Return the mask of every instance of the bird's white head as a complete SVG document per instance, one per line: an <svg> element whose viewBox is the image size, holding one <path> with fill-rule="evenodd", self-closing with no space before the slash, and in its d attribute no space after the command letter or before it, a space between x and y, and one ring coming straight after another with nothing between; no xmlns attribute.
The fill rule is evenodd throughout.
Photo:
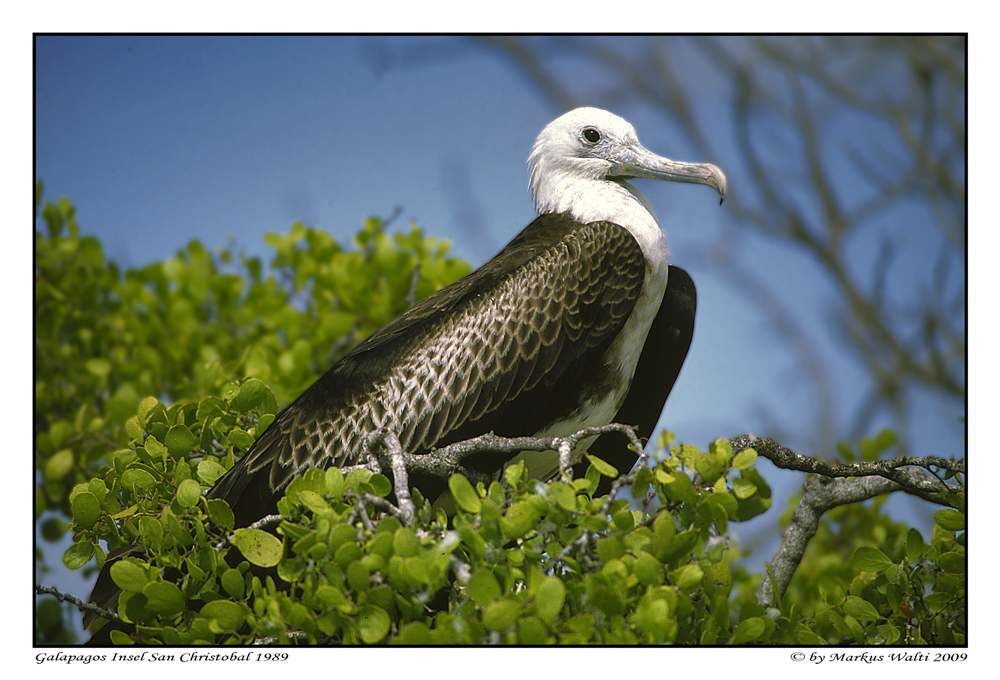
<svg viewBox="0 0 1000 680"><path fill-rule="evenodd" d="M568 212L582 222L606 220L622 224L619 215L644 209L652 217L652 211L645 198L626 181L633 178L647 178L681 182L706 184L719 192L720 203L726 192L726 179L721 170L715 165L677 162L654 154L640 144L633 126L623 119L604 110L589 107L575 109L558 118L544 128L537 138L528 160L530 171L530 188L538 214Z"/></svg>

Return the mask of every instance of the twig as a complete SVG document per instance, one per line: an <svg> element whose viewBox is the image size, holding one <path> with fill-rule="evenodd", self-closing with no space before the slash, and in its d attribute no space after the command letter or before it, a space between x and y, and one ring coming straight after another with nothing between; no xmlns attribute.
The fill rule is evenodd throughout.
<svg viewBox="0 0 1000 680"><path fill-rule="evenodd" d="M49 594L54 596L61 602L68 602L74 605L81 611L86 611L91 612L102 618L117 622L123 621L116 613L107 610L98 606L62 592L55 588L36 584L35 589L36 593L41 594Z"/></svg>

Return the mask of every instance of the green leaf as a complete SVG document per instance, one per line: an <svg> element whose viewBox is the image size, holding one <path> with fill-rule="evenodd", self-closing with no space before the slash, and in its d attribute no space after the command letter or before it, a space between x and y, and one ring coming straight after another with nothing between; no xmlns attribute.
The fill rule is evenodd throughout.
<svg viewBox="0 0 1000 680"><path fill-rule="evenodd" d="M964 574L966 570L966 556L964 552L954 551L952 552L947 552L941 555L938 561L942 568L949 573L960 574Z"/></svg>
<svg viewBox="0 0 1000 680"><path fill-rule="evenodd" d="M135 493L136 487L140 488L150 490L156 486L156 481L152 475L147 471L137 467L129 467L122 475L121 480L124 487Z"/></svg>
<svg viewBox="0 0 1000 680"><path fill-rule="evenodd" d="M107 359L101 358L92 358L85 361L84 364L88 372L102 379L106 378L109 374L111 370L111 364Z"/></svg>
<svg viewBox="0 0 1000 680"><path fill-rule="evenodd" d="M180 589L175 584L164 581L146 583L141 593L147 598L146 608L150 611L165 617L172 617L184 610L185 599Z"/></svg>
<svg viewBox="0 0 1000 680"><path fill-rule="evenodd" d="M324 476L325 494L337 498L341 497L345 491L346 485L344 477L339 468L333 467L326 470Z"/></svg>
<svg viewBox="0 0 1000 680"><path fill-rule="evenodd" d="M733 479L733 495L739 500L745 500L751 498L757 491L757 486L750 480L742 476ZM737 519L739 516L737 512Z"/></svg>
<svg viewBox="0 0 1000 680"><path fill-rule="evenodd" d="M855 551L854 560L858 567L864 571L873 572L880 572L892 566L893 562L881 551L872 547L862 546Z"/></svg>
<svg viewBox="0 0 1000 680"><path fill-rule="evenodd" d="M398 637L393 640L393 642L404 645L413 646L435 644L435 635L423 621L415 621L401 625Z"/></svg>
<svg viewBox="0 0 1000 680"><path fill-rule="evenodd" d="M469 481L463 475L455 474L449 478L448 483L449 489L455 501L459 508L466 512L475 513L479 513L482 507L481 500Z"/></svg>
<svg viewBox="0 0 1000 680"><path fill-rule="evenodd" d="M907 533L906 548L906 558L908 562L912 563L921 557L927 549L922 536L918 530L914 528L910 528Z"/></svg>
<svg viewBox="0 0 1000 680"><path fill-rule="evenodd" d="M388 496L392 491L392 483L387 477L381 474L374 474L368 479L368 483L371 484L374 495L384 497Z"/></svg>
<svg viewBox="0 0 1000 680"><path fill-rule="evenodd" d="M960 531L965 529L966 525L965 515L957 510L948 508L939 510L934 513L934 519L936 524L949 531Z"/></svg>
<svg viewBox="0 0 1000 680"><path fill-rule="evenodd" d="M63 449L54 455L46 462L44 474L45 480L48 482L60 481L69 474L74 465L74 461L73 452L69 449Z"/></svg>
<svg viewBox="0 0 1000 680"><path fill-rule="evenodd" d="M267 391L266 385L260 380L256 378L248 378L240 387L239 391L232 402L233 407L240 411L245 412L261 405L264 401Z"/></svg>
<svg viewBox="0 0 1000 680"><path fill-rule="evenodd" d="M872 461L877 460L880 452L876 442L874 439L865 437L861 439L859 447L862 459L866 461Z"/></svg>
<svg viewBox="0 0 1000 680"><path fill-rule="evenodd" d="M573 487L561 481L553 481L548 485L547 490L555 500L559 506L568 511L573 512L577 512L577 503L575 491Z"/></svg>
<svg viewBox="0 0 1000 680"><path fill-rule="evenodd" d="M598 457L587 453L585 457L594 468L598 470L603 476L613 478L618 477L619 473L615 467Z"/></svg>
<svg viewBox="0 0 1000 680"><path fill-rule="evenodd" d="M228 436L230 441L240 449L246 451L251 448L255 440L253 436L244 430L239 428L235 428L228 433Z"/></svg>
<svg viewBox="0 0 1000 680"><path fill-rule="evenodd" d="M106 403L105 408L105 412L107 420L110 424L118 425L126 422L134 415L138 398L138 393L135 388L130 384L122 384L118 388Z"/></svg>
<svg viewBox="0 0 1000 680"><path fill-rule="evenodd" d="M210 499L206 501L208 515L214 523L227 529L233 529L235 522L234 514L226 502L220 499Z"/></svg>
<svg viewBox="0 0 1000 680"><path fill-rule="evenodd" d="M194 507L198 502L201 496L201 487L194 479L184 479L177 488L176 498L181 507L188 508Z"/></svg>
<svg viewBox="0 0 1000 680"><path fill-rule="evenodd" d="M375 644L379 642L388 634L390 626L390 618L387 612L380 607L368 604L362 607L358 615L358 622L359 630L362 640L367 644Z"/></svg>
<svg viewBox="0 0 1000 680"><path fill-rule="evenodd" d="M197 438L186 425L180 424L175 424L169 429L164 438L164 443L172 455L176 458L181 458L187 456L195 447L200 442Z"/></svg>
<svg viewBox="0 0 1000 680"><path fill-rule="evenodd" d="M112 630L110 634L110 638L113 645L118 646L131 646L136 644L134 640L124 632L119 630Z"/></svg>
<svg viewBox="0 0 1000 680"><path fill-rule="evenodd" d="M469 580L466 587L468 595L477 604L481 607L485 608L500 597L501 593L501 589L498 581L490 569L484 567L475 572Z"/></svg>
<svg viewBox="0 0 1000 680"><path fill-rule="evenodd" d="M621 534L612 535L597 539L596 546L598 558L605 564L621 557L625 552L625 546L623 538Z"/></svg>
<svg viewBox="0 0 1000 680"><path fill-rule="evenodd" d="M208 486L213 486L220 477L225 473L225 469L215 460L203 460L198 463L196 470L198 478L202 483Z"/></svg>
<svg viewBox="0 0 1000 680"><path fill-rule="evenodd" d="M95 495L87 491L76 495L73 499L71 505L71 509L74 521L81 527L88 530L92 529L96 524L99 518L100 512L100 503Z"/></svg>
<svg viewBox="0 0 1000 680"><path fill-rule="evenodd" d="M394 532L393 539L393 548L394 554L403 557L416 556L419 546L419 541L414 531L407 527L401 527Z"/></svg>
<svg viewBox="0 0 1000 680"><path fill-rule="evenodd" d="M681 567L671 574L673 580L681 590L687 591L691 591L700 586L704 573L698 565L690 564Z"/></svg>
<svg viewBox="0 0 1000 680"><path fill-rule="evenodd" d="M670 515L669 511L663 511L653 520L653 541L651 547L654 556L661 562L665 560L672 546L676 531L672 516Z"/></svg>
<svg viewBox="0 0 1000 680"><path fill-rule="evenodd" d="M62 560L66 567L72 569L78 569L84 566L94 554L94 549L93 544L88 541L80 541L72 545L64 552Z"/></svg>
<svg viewBox="0 0 1000 680"><path fill-rule="evenodd" d="M236 569L227 569L220 577L220 582L227 594L236 599L243 599L245 592L245 583L243 575Z"/></svg>
<svg viewBox="0 0 1000 680"><path fill-rule="evenodd" d="M111 565L110 571L110 575L114 583L123 590L130 593L141 593L149 580L144 569L128 559L121 559Z"/></svg>
<svg viewBox="0 0 1000 680"><path fill-rule="evenodd" d="M506 466L503 471L504 479L508 485L513 486L521 479L525 469L525 464L523 460L518 460L516 462Z"/></svg>
<svg viewBox="0 0 1000 680"><path fill-rule="evenodd" d="M517 602L507 599L501 599L495 601L488 606L483 616L483 624L487 629L495 631L502 631L508 629L514 624L519 610L519 606Z"/></svg>
<svg viewBox="0 0 1000 680"><path fill-rule="evenodd" d="M545 577L534 595L538 610L539 617L548 625L552 624L562 609L565 600L566 592L565 586L560 579L553 577Z"/></svg>
<svg viewBox="0 0 1000 680"><path fill-rule="evenodd" d="M732 635L731 644L745 644L757 640L766 631L766 622L760 617L753 617L741 621L736 627Z"/></svg>
<svg viewBox="0 0 1000 680"><path fill-rule="evenodd" d="M210 621L213 625L213 629L217 628L219 632L228 631L235 631L243 625L244 621L243 609L238 605L232 602L225 600L216 600L206 604L200 611L200 615Z"/></svg>
<svg viewBox="0 0 1000 680"><path fill-rule="evenodd" d="M370 589L371 585L371 574L369 568L363 560L357 560L348 564L346 572L348 583L352 589L358 592L364 592Z"/></svg>
<svg viewBox="0 0 1000 680"><path fill-rule="evenodd" d="M849 443L842 441L838 441L836 445L837 451L842 459L849 462L856 460L857 456Z"/></svg>
<svg viewBox="0 0 1000 680"><path fill-rule="evenodd" d="M151 458L162 461L166 459L167 453L167 449L165 445L161 443L157 437L153 436L148 436L144 444L144 448Z"/></svg>
<svg viewBox="0 0 1000 680"><path fill-rule="evenodd" d="M107 487L105 483L102 479L96 478L98 479L92 479L88 484L88 489L99 501L103 502L107 495Z"/></svg>
<svg viewBox="0 0 1000 680"><path fill-rule="evenodd" d="M137 417L140 425L143 425L147 423L147 418L153 410L159 403L155 397L147 397L140 402L137 412Z"/></svg>
<svg viewBox="0 0 1000 680"><path fill-rule="evenodd" d="M263 567L272 567L277 565L280 561L283 553L281 541L270 533L261 530L244 528L235 530L232 543L250 563Z"/></svg>
<svg viewBox="0 0 1000 680"><path fill-rule="evenodd" d="M500 521L500 527L505 536L510 539L521 538L534 527L541 515L534 505L527 501L519 501L510 507Z"/></svg>
<svg viewBox="0 0 1000 680"><path fill-rule="evenodd" d="M431 580L430 571L426 562L418 556L404 558L402 569L403 576L413 589L421 589L430 584Z"/></svg>
<svg viewBox="0 0 1000 680"><path fill-rule="evenodd" d="M894 431L890 429L883 429L877 434L875 439L877 447L882 451L888 449L896 443L897 437Z"/></svg>
<svg viewBox="0 0 1000 680"><path fill-rule="evenodd" d="M300 490L297 494L298 501L314 513L321 513L331 510L331 507L321 495L311 490Z"/></svg>
<svg viewBox="0 0 1000 680"><path fill-rule="evenodd" d="M635 574L644 585L660 585L662 581L663 566L658 560L647 552L641 551L636 557L634 568Z"/></svg>
<svg viewBox="0 0 1000 680"><path fill-rule="evenodd" d="M66 532L66 523L63 519L53 516L46 519L42 520L40 526L42 538L49 542L56 542L62 539Z"/></svg>
<svg viewBox="0 0 1000 680"><path fill-rule="evenodd" d="M141 443L144 437L142 429L138 422L137 418L133 416L126 421L125 426L126 431L130 439L134 443Z"/></svg>
<svg viewBox="0 0 1000 680"><path fill-rule="evenodd" d="M521 645L539 645L544 644L548 639L548 631L545 624L537 618L532 617L518 619L517 624L517 643Z"/></svg>
<svg viewBox="0 0 1000 680"><path fill-rule="evenodd" d="M196 414L196 420L200 422L204 423L215 417L221 416L225 412L226 404L222 399L214 396L204 398L199 404Z"/></svg>
<svg viewBox="0 0 1000 680"><path fill-rule="evenodd" d="M756 451L752 448L748 448L738 453L733 459L732 466L740 470L746 470L753 466L757 457Z"/></svg>
<svg viewBox="0 0 1000 680"><path fill-rule="evenodd" d="M851 617L860 621L876 620L880 617L879 613L871 603L857 596L848 596L845 605L845 612Z"/></svg>

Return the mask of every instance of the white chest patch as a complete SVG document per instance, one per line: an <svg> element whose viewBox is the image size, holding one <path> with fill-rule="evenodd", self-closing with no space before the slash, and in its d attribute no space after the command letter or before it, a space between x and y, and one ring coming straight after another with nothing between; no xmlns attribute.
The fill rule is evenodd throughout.
<svg viewBox="0 0 1000 680"><path fill-rule="evenodd" d="M636 367L652 323L658 312L666 288L668 269L665 257L651 267L647 258L647 272L639 298L621 333L613 342L604 356L605 365L618 375L614 388L589 398L566 418L549 426L535 435L540 437L565 436L587 427L604 425L612 422L625 399L634 377ZM559 457L556 451L542 452L523 452L512 459L512 463L523 459L529 477L545 480L555 475L559 469ZM574 451L574 464L597 437L584 440Z"/></svg>

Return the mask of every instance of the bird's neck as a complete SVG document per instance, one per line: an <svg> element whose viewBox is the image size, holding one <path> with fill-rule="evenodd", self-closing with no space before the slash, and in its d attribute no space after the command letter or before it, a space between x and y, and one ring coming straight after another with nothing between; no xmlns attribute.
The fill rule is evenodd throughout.
<svg viewBox="0 0 1000 680"><path fill-rule="evenodd" d="M651 207L645 197L626 181L620 180L568 178L555 173L546 176L546 181L543 185L533 187L535 203L538 213L569 213L573 218L582 223L605 221L614 223L628 230L639 244L648 263L655 268L662 266L664 271L669 254L665 236Z"/></svg>

